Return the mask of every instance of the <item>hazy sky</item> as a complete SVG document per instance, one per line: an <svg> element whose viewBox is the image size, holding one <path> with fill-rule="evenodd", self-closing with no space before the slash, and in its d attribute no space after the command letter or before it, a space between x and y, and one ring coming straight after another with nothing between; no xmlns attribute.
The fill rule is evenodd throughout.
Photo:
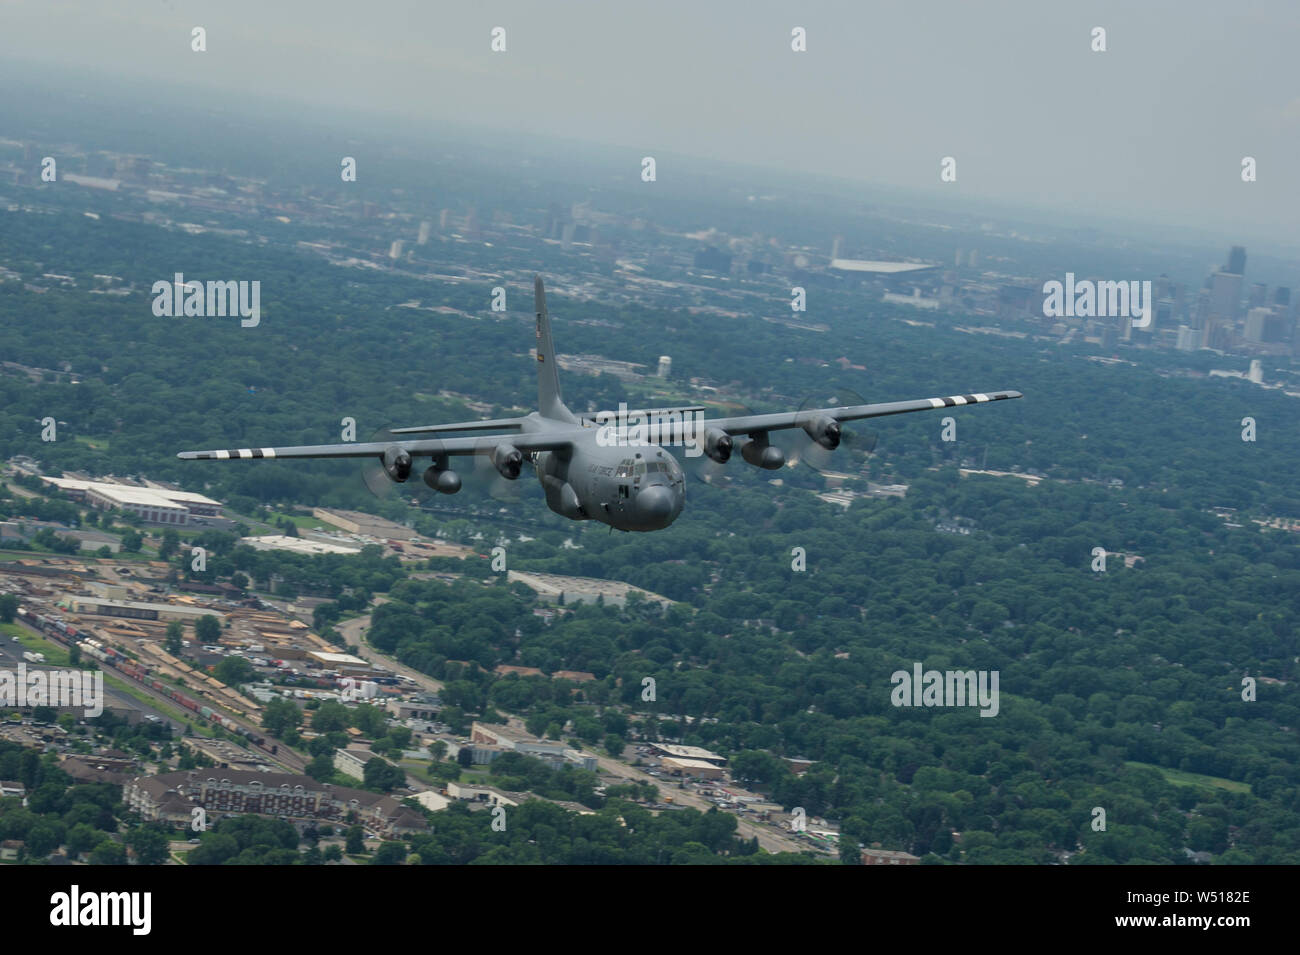
<svg viewBox="0 0 1300 955"><path fill-rule="evenodd" d="M442 120L626 146L634 162L658 150L941 193L1222 229L1239 242L1264 237L1294 238L1300 215L1300 3L1290 2L889 2L647 2L540 0L519 3L214 0L0 0L0 59L151 81L161 87L202 86L229 92L232 107L253 100L398 110L432 132ZM938 169L944 155L957 159L957 182L941 184ZM190 30L206 27L208 52L191 52ZM1243 156L1258 160L1258 182L1241 182ZM490 52L490 30L505 27L507 52ZM807 29L807 53L791 51L791 28ZM1107 30L1107 53L1091 52L1091 29Z"/></svg>

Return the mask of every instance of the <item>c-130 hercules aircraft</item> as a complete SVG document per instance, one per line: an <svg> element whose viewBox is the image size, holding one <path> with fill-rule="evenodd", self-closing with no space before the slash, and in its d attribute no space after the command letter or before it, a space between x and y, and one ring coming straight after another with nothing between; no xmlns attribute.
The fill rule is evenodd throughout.
<svg viewBox="0 0 1300 955"><path fill-rule="evenodd" d="M688 417L703 414L703 407L621 411L615 427L609 413L579 418L563 404L542 277L535 277L538 384L538 410L526 416L394 429L391 435L486 431L503 432L484 436L455 436L327 445L180 452L180 459L377 458L391 481L406 482L418 457L432 459L422 479L439 493L453 494L461 489L461 478L451 466L452 456L485 455L505 479L518 479L526 456L533 462L550 510L572 520L596 520L623 531L652 531L668 527L681 513L686 498L682 468L674 456L661 450L664 445L684 444L690 457L702 453L718 464L730 460L734 437L745 437L739 451L745 463L772 471L785 465L784 451L768 442L769 431L801 428L815 444L832 451L841 444L841 422L926 410L1021 398L1020 392L1004 391L894 402L711 419ZM651 422L627 427L629 419Z"/></svg>

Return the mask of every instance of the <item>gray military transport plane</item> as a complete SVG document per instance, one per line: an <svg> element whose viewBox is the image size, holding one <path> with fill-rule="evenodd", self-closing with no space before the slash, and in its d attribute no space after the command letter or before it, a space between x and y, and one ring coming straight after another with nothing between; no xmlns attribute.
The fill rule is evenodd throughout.
<svg viewBox="0 0 1300 955"><path fill-rule="evenodd" d="M473 455L487 456L504 479L518 479L525 457L533 463L550 509L572 520L596 520L623 531L652 531L667 527L681 514L686 496L682 467L663 446L684 445L688 456L707 455L713 462L726 463L733 451L733 437L742 437L740 456L750 465L773 471L785 465L785 452L769 443L769 431L800 428L822 448L835 449L841 441L841 422L910 412L1021 398L1020 392L1003 391L791 412L705 419L703 407L680 407L578 417L563 404L542 278L535 279L538 386L538 410L522 417L393 429L395 435L491 431L485 436L462 435L309 446L180 452L180 459L377 458L391 481L406 482L418 457L432 460L422 479L439 493L453 494L461 489L461 478L450 464L453 457Z"/></svg>

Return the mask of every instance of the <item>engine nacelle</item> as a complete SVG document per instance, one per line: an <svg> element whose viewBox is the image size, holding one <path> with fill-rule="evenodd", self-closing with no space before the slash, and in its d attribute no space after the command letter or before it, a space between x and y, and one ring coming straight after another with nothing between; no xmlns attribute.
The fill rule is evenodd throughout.
<svg viewBox="0 0 1300 955"><path fill-rule="evenodd" d="M408 451L396 444L386 449L381 458L384 471L391 480L399 483L404 482L409 478L412 467L412 458Z"/></svg>
<svg viewBox="0 0 1300 955"><path fill-rule="evenodd" d="M741 450L742 458L751 465L767 470L778 470L785 464L785 455L781 449L768 444L765 437L762 441L756 440L751 440L742 445Z"/></svg>
<svg viewBox="0 0 1300 955"><path fill-rule="evenodd" d="M492 461L494 466L503 477L509 480L514 480L518 478L522 469L523 455L519 450L510 444L503 444L495 447L492 453Z"/></svg>
<svg viewBox="0 0 1300 955"><path fill-rule="evenodd" d="M424 482L432 489L443 494L455 494L461 489L462 483L460 476L453 470L433 465L426 470L423 475Z"/></svg>
<svg viewBox="0 0 1300 955"><path fill-rule="evenodd" d="M840 445L842 434L841 424L835 419L822 415L804 423L802 427L812 440L825 449L834 450Z"/></svg>
<svg viewBox="0 0 1300 955"><path fill-rule="evenodd" d="M709 458L718 463L727 463L733 451L733 440L731 435L717 429L710 428L705 430L704 441L704 452Z"/></svg>

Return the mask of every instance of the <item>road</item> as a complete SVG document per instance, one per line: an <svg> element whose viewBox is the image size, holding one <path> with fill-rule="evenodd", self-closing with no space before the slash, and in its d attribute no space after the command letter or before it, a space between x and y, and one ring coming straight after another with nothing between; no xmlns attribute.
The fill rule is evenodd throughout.
<svg viewBox="0 0 1300 955"><path fill-rule="evenodd" d="M404 664L372 648L365 642L363 635L368 631L371 620L370 614L342 622L335 627L346 643L357 647L357 655L370 662L382 665L394 673L411 679L424 690L435 693L440 692L443 686L441 682Z"/></svg>

